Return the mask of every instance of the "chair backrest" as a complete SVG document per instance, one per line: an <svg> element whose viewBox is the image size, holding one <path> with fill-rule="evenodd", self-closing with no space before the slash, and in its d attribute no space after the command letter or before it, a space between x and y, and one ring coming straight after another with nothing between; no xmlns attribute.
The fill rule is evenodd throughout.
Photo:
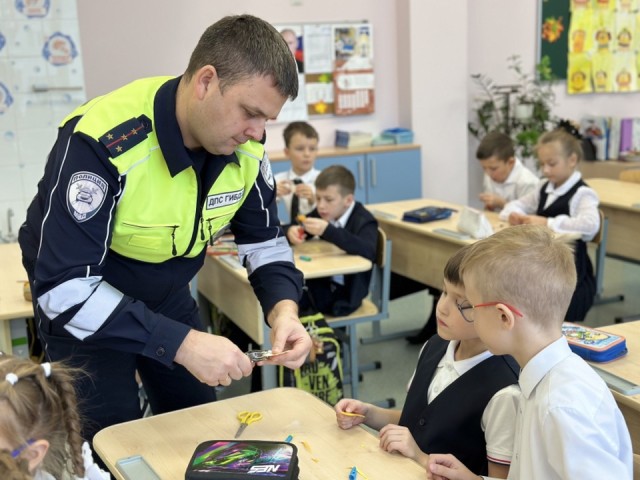
<svg viewBox="0 0 640 480"><path fill-rule="evenodd" d="M631 169L622 170L619 174L619 180L629 182L640 183L640 168L629 168Z"/></svg>
<svg viewBox="0 0 640 480"><path fill-rule="evenodd" d="M376 258L373 269L370 287L371 300L376 306L384 317L388 315L391 274L390 260L391 250L391 240L388 240L385 232L378 226L378 238Z"/></svg>
<svg viewBox="0 0 640 480"><path fill-rule="evenodd" d="M599 208L600 223L600 227L598 231L591 241L595 244L599 246L605 239L606 242L606 233L608 225L608 222L604 215L604 212Z"/></svg>

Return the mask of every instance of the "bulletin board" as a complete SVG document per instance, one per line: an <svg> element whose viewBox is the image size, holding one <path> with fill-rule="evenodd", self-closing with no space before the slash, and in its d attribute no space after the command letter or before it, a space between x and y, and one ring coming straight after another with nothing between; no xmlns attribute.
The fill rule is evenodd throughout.
<svg viewBox="0 0 640 480"><path fill-rule="evenodd" d="M274 26L287 42L296 60L299 74L299 94L295 101L287 101L276 121L282 123L308 119L315 116L335 115L340 116L368 114L373 113L375 108L373 54L373 29L371 23L361 22L286 24L275 24Z"/></svg>

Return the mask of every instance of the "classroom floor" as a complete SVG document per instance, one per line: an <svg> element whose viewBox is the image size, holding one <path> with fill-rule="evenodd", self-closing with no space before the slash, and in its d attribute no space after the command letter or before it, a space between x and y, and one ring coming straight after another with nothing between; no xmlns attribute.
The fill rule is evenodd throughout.
<svg viewBox="0 0 640 480"><path fill-rule="evenodd" d="M359 350L361 364L377 360L382 362L382 369L363 373L363 380L360 384L360 398L365 401L376 402L391 398L395 399L397 408L401 408L404 402L407 383L411 376L421 347L408 344L404 338L379 343L360 345ZM624 294L625 298L623 302L608 303L594 306L588 314L585 325L595 327L613 324L615 317L626 315L635 315L640 319L640 265L607 258L605 264L604 295ZM432 298L425 293L420 292L390 302L390 319L382 323L383 334L421 328L430 311ZM246 379L233 383L230 387L219 390L219 398L226 398L247 393L250 389L249 381ZM367 337L371 335L371 325L363 325L358 328L358 337Z"/></svg>

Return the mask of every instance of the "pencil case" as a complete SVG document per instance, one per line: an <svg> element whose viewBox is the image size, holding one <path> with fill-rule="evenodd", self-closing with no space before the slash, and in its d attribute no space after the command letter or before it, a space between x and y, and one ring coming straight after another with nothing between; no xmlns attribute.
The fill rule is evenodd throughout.
<svg viewBox="0 0 640 480"><path fill-rule="evenodd" d="M404 212L402 219L405 221L417 223L424 223L449 218L455 210L450 208L431 206L424 207Z"/></svg>
<svg viewBox="0 0 640 480"><path fill-rule="evenodd" d="M297 447L291 443L272 441L248 440L244 441L228 440L211 440L200 443L189 461L184 480L233 480L237 479L248 480L261 480L266 478L281 480L298 480L299 473Z"/></svg>
<svg viewBox="0 0 640 480"><path fill-rule="evenodd" d="M567 340L572 351L587 361L598 362L606 362L614 360L626 354L627 350L625 337L613 334L596 329L568 322L563 322L562 331Z"/></svg>

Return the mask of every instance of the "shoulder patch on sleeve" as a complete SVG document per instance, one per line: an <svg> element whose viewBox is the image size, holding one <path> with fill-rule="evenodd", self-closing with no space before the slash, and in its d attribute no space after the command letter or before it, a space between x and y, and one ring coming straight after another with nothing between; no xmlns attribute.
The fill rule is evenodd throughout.
<svg viewBox="0 0 640 480"><path fill-rule="evenodd" d="M79 224L90 219L97 213L104 202L107 193L108 185L106 181L101 177L91 172L80 171L71 176L67 189L67 205L69 212Z"/></svg>
<svg viewBox="0 0 640 480"><path fill-rule="evenodd" d="M144 115L137 118L132 118L114 127L99 138L99 140L108 150L113 158L119 156L140 143L147 138L147 134L152 131L152 127L150 119Z"/></svg>
<svg viewBox="0 0 640 480"><path fill-rule="evenodd" d="M270 163L268 156L265 151L260 164L260 170L264 180L268 187L273 190L275 187L274 178Z"/></svg>

